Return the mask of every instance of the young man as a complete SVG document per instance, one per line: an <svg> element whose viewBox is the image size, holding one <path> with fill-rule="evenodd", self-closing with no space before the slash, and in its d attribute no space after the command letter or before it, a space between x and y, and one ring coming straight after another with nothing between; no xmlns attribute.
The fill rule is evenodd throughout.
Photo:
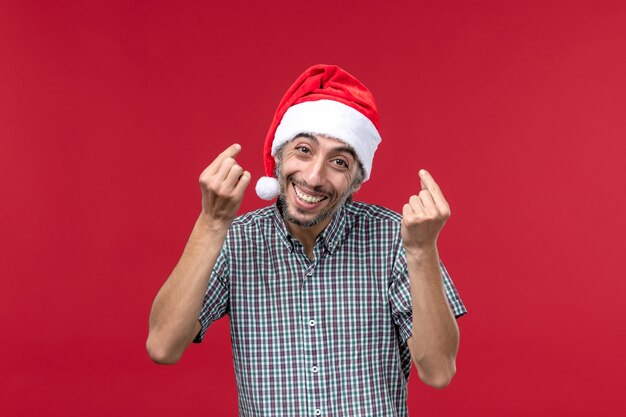
<svg viewBox="0 0 626 417"><path fill-rule="evenodd" d="M150 357L157 363L175 363L192 341L200 342L212 321L229 314L240 411L242 416L358 416L407 415L407 385L411 362L416 365L421 381L438 388L446 387L454 374L459 335L455 318L467 312L438 256L436 239L451 211L433 177L423 169L419 173L422 190L408 199L401 216L385 208L352 201L351 196L371 174L374 153L380 141L377 111L371 92L350 74L335 66L317 65L304 72L284 95L266 138L264 161L267 176L257 182L257 194L266 199L279 198L275 205L235 218L251 175L234 161L241 148L236 144L223 151L201 175L202 209L180 261L156 297L151 314L147 346Z"/></svg>

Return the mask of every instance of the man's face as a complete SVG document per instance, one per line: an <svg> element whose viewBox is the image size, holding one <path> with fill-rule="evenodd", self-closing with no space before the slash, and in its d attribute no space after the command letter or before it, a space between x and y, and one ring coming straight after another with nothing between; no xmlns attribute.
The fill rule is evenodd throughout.
<svg viewBox="0 0 626 417"><path fill-rule="evenodd" d="M282 160L277 156L277 175L281 188L281 194L280 198L283 203L283 216L285 220L299 227L308 228L319 225L323 228L329 223L331 217L345 202L352 193L358 189L359 184L354 185L360 169L359 163L352 148L340 141L321 135L300 135L285 145L282 154Z"/></svg>

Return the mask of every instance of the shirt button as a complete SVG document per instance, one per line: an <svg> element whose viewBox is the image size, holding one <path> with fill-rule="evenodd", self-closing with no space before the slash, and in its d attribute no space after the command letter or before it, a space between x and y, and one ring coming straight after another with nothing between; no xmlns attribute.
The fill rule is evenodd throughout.
<svg viewBox="0 0 626 417"><path fill-rule="evenodd" d="M315 409L314 413L316 416L320 416L321 414L321 410L319 409Z"/></svg>
<svg viewBox="0 0 626 417"><path fill-rule="evenodd" d="M311 368L311 372L313 373L317 373L319 369L317 366L312 366Z"/></svg>
<svg viewBox="0 0 626 417"><path fill-rule="evenodd" d="M310 319L312 320L309 320L308 324L310 325L308 326L314 327L316 325L316 321L314 319Z"/></svg>

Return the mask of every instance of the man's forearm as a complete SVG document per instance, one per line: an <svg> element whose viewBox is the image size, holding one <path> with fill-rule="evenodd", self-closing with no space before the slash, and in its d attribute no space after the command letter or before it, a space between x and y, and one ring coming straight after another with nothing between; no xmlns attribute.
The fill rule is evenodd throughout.
<svg viewBox="0 0 626 417"><path fill-rule="evenodd" d="M235 158L241 150L241 146L236 143L227 148L201 173L199 180L202 197L202 211L195 225L181 258L155 299L150 317L147 349L151 358L157 363L173 363L177 361L193 339L199 328L198 318L209 280L231 224L234 219L241 204L245 190L251 179L250 173L237 164Z"/></svg>
<svg viewBox="0 0 626 417"><path fill-rule="evenodd" d="M212 223L205 215L201 214L196 222L180 260L157 295L153 304L149 324L149 334L147 342L148 353L155 362L162 363L176 363L196 335L198 324L198 317L211 274L226 237L228 227Z"/></svg>
<svg viewBox="0 0 626 417"><path fill-rule="evenodd" d="M446 298L436 245L416 252L407 253L407 260L411 289L413 320L412 325L412 335L408 342L416 366L420 377L427 384L437 388L443 388L449 383L455 372L455 363L459 340L459 334L457 325Z"/></svg>

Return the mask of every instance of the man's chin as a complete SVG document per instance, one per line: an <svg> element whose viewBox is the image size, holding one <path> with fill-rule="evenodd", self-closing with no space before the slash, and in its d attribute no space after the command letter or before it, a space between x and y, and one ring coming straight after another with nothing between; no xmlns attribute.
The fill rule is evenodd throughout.
<svg viewBox="0 0 626 417"><path fill-rule="evenodd" d="M288 206L283 213L284 220L289 222L297 226L304 228L309 228L313 227L317 225L332 215L332 212L328 212L324 211L314 216L309 217L301 215L295 215L291 213L291 210Z"/></svg>
<svg viewBox="0 0 626 417"><path fill-rule="evenodd" d="M287 199L283 187L283 191L279 197L279 204L284 220L299 227L306 228L311 228L331 217L350 199L351 194L344 195L339 201L334 201L334 204L327 202L328 205L324 207L316 214L311 213L304 209L300 208L293 202L290 204Z"/></svg>

